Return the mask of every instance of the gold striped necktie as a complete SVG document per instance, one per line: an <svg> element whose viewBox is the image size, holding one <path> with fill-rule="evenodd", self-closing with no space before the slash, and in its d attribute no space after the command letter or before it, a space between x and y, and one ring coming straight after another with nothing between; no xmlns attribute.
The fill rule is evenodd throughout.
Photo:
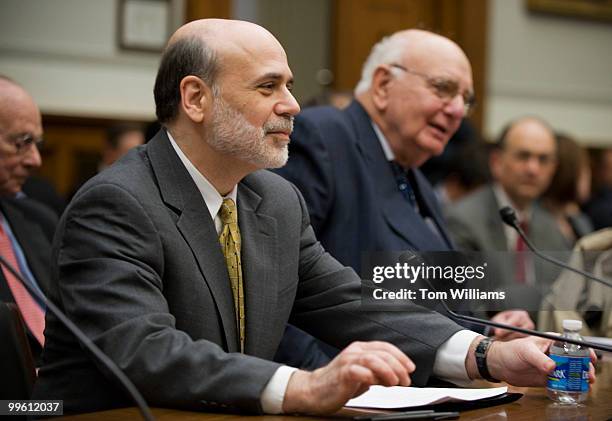
<svg viewBox="0 0 612 421"><path fill-rule="evenodd" d="M241 264L241 237L237 221L237 210L234 202L230 197L223 200L220 212L220 218L223 225L221 233L219 238L223 254L225 258L233 296L235 312L240 341L240 350L244 354L245 334L245 316L244 295L243 280Z"/></svg>

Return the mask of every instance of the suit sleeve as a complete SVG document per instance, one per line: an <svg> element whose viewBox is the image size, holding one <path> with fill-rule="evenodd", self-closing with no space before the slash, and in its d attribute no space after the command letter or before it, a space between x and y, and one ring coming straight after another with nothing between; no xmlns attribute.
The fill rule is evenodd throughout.
<svg viewBox="0 0 612 421"><path fill-rule="evenodd" d="M285 166L274 171L296 185L307 203L312 225L315 232L319 232L326 220L335 194L333 180L333 174L328 147L318 127L309 120L303 116L298 116L295 120L294 130L291 135L291 141L289 147L289 160Z"/></svg>
<svg viewBox="0 0 612 421"><path fill-rule="evenodd" d="M229 408L251 412L261 412L260 394L279 365L275 363L237 353L227 353L218 345L206 340L194 340L186 333L178 329L164 294L164 280L173 276L164 272L164 245L156 227L139 201L124 189L109 183L95 186L76 196L59 231L55 246L59 284L59 297L67 314L128 376L152 406L166 406L192 409ZM100 371L105 372L103 366L98 366Z"/></svg>
<svg viewBox="0 0 612 421"><path fill-rule="evenodd" d="M381 340L395 344L411 358L416 365L416 371L410 376L416 386L424 386L433 373L433 365L438 348L455 333L463 328L436 312L416 305L411 305L410 309L401 312L364 311L360 310L362 289L361 280L351 268L344 267L325 251L316 239L308 217L303 198L297 192L302 210L302 227L300 245L299 283L291 322L320 339L339 348L344 348L354 340Z"/></svg>

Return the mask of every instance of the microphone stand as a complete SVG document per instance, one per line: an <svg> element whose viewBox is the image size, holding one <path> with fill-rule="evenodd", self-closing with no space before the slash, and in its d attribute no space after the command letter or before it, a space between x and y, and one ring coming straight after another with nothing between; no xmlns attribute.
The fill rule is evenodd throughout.
<svg viewBox="0 0 612 421"><path fill-rule="evenodd" d="M537 249L529 239L519 225L517 220L515 210L508 206L503 208L499 212L503 222L515 229L528 246L531 251L539 257L551 263L581 275L589 279L593 280L609 287L612 287L612 281L597 277L585 271L570 266L559 260L544 254Z"/></svg>
<svg viewBox="0 0 612 421"><path fill-rule="evenodd" d="M111 359L107 356L52 302L42 293L38 291L27 283L19 273L0 254L0 264L4 266L26 289L30 295L34 296L41 300L49 311L54 314L71 333L116 377L127 392L137 405L143 418L147 421L155 421L147 403L135 386L129 379L117 366Z"/></svg>
<svg viewBox="0 0 612 421"><path fill-rule="evenodd" d="M438 300L453 319L467 321L480 325L494 327L521 333L527 335L539 337L556 341L562 340L562 341L576 345L584 346L602 351L612 352L612 346L608 346L603 344L599 344L582 340L578 340L570 338L562 338L561 336L513 326L488 320L481 319L476 317L459 314L449 308L444 299L438 297ZM413 253L407 252L399 258L407 262L408 262L416 258L418 262L420 259ZM423 279L430 289L436 292L436 290L428 279L424 277Z"/></svg>
<svg viewBox="0 0 612 421"><path fill-rule="evenodd" d="M462 315L451 310L441 298L440 300L444 308L453 318L472 322L481 325L494 327L517 332L527 335L539 337L556 341L562 340L561 341L577 345L584 346L602 351L612 352L612 346L608 346L591 342L572 339L563 337L556 335L508 325L492 321L481 319L471 316Z"/></svg>

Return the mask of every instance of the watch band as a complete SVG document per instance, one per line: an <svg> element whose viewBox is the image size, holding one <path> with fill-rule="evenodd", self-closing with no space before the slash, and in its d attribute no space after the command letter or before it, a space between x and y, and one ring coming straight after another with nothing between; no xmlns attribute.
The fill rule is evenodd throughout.
<svg viewBox="0 0 612 421"><path fill-rule="evenodd" d="M500 381L492 377L488 369L487 362L487 356L490 346L494 339L488 337L484 337L478 344L475 351L476 364L479 372L483 379L492 382L499 383Z"/></svg>

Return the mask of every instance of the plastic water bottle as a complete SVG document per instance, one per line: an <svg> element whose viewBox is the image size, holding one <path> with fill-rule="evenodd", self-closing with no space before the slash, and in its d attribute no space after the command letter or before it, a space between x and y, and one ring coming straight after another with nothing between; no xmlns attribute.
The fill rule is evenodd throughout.
<svg viewBox="0 0 612 421"><path fill-rule="evenodd" d="M574 345L563 341L563 338L578 339L582 339L579 333L582 327L582 322L578 320L563 320L563 326L564 332L560 339L553 344L550 349L550 358L556 362L556 369L548 375L547 390L548 397L554 401L561 404L575 405L586 400L589 388L588 375L589 370L590 354L588 349L578 345Z"/></svg>

